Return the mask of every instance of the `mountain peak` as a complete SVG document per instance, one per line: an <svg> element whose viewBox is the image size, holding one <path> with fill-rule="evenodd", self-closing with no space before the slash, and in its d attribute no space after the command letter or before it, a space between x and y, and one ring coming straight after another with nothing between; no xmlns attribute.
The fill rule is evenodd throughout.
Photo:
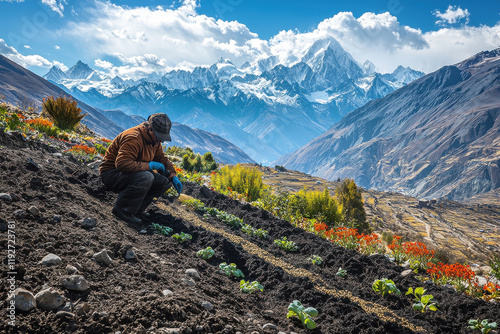
<svg viewBox="0 0 500 334"><path fill-rule="evenodd" d="M66 72L66 76L71 79L86 79L93 71L88 65L79 60L77 63Z"/></svg>
<svg viewBox="0 0 500 334"><path fill-rule="evenodd" d="M65 73L58 67L54 65L50 69L43 77L45 79L50 81L57 82L67 77Z"/></svg>

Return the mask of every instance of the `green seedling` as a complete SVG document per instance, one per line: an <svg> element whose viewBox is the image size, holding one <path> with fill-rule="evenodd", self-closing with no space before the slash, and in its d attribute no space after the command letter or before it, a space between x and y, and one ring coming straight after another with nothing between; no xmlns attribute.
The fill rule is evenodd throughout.
<svg viewBox="0 0 500 334"><path fill-rule="evenodd" d="M228 263L224 262L219 265L220 268L226 275L231 277L231 276L244 278L245 276L241 271L241 270L237 268L236 264L232 263L230 264L226 264Z"/></svg>
<svg viewBox="0 0 500 334"><path fill-rule="evenodd" d="M480 323L478 319L470 319L468 323L470 329L477 330L481 331L481 333L485 334L489 332L493 329L497 329L497 323L495 322L489 322L488 319L484 319Z"/></svg>
<svg viewBox="0 0 500 334"><path fill-rule="evenodd" d="M400 290L396 287L395 283L391 280L385 278L380 280L375 280L372 286L372 289L376 292L380 293L383 296L394 293L395 295L399 295L401 294Z"/></svg>
<svg viewBox="0 0 500 334"><path fill-rule="evenodd" d="M171 236L179 242L182 243L192 240L192 236L191 235L187 233L182 232L179 234L175 234Z"/></svg>
<svg viewBox="0 0 500 334"><path fill-rule="evenodd" d="M167 226L164 226L156 223L152 223L151 225L154 231L159 234L164 234L162 235L168 236L173 230L173 229Z"/></svg>
<svg viewBox="0 0 500 334"><path fill-rule="evenodd" d="M206 211L206 209L204 203L199 200L190 198L191 199L187 199L182 202L186 207L191 209L195 211L196 212L202 213ZM170 188L173 189L173 188L174 187Z"/></svg>
<svg viewBox="0 0 500 334"><path fill-rule="evenodd" d="M250 282L250 281L241 280L240 283L240 290L244 293L251 293L255 291L263 291L263 286L257 281Z"/></svg>
<svg viewBox="0 0 500 334"><path fill-rule="evenodd" d="M227 213L227 212L219 210L215 208L206 208L206 214L216 218L228 225L232 227L239 228L243 225L243 220L233 215Z"/></svg>
<svg viewBox="0 0 500 334"><path fill-rule="evenodd" d="M297 251L298 249L298 247L294 241L288 241L286 236L285 235L282 239L278 239L274 240L274 243L286 251L289 252Z"/></svg>
<svg viewBox="0 0 500 334"><path fill-rule="evenodd" d="M317 255L313 255L312 257L308 258L308 261L311 261L313 265L320 265L324 262L323 261L321 257Z"/></svg>
<svg viewBox="0 0 500 334"><path fill-rule="evenodd" d="M243 224L241 228L241 230L245 233L249 235L252 235L253 234L253 230L254 230L252 226L248 224Z"/></svg>
<svg viewBox="0 0 500 334"><path fill-rule="evenodd" d="M346 277L347 275L347 271L343 269L340 266L336 274L336 275L342 277Z"/></svg>
<svg viewBox="0 0 500 334"><path fill-rule="evenodd" d="M247 234L251 236L253 236L261 238L267 238L268 234L268 232L264 230L260 229L256 229L250 225L248 224L243 224L241 228L242 231Z"/></svg>
<svg viewBox="0 0 500 334"><path fill-rule="evenodd" d="M268 231L260 229L254 229L253 231L253 235L260 238L267 238L268 236Z"/></svg>
<svg viewBox="0 0 500 334"><path fill-rule="evenodd" d="M412 294L415 298L414 299L415 304L412 306L414 310L419 311L423 313L427 310L433 311L437 311L437 302L432 300L434 299L433 295L425 295L426 290L422 287L417 287L414 291L411 286L406 293L406 295Z"/></svg>
<svg viewBox="0 0 500 334"><path fill-rule="evenodd" d="M213 257L215 253L215 252L211 247L207 247L207 248L200 250L196 253L196 256L200 257L205 260L207 260Z"/></svg>
<svg viewBox="0 0 500 334"><path fill-rule="evenodd" d="M301 321L303 326L308 329L312 329L316 328L316 324L311 317L315 317L318 315L318 311L314 308L311 307L305 308L300 301L294 300L288 307L288 311L287 318L298 317Z"/></svg>

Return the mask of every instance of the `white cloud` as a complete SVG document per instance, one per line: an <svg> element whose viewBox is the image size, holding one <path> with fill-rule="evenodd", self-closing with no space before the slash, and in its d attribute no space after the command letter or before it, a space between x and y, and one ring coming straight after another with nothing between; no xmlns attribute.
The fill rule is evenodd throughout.
<svg viewBox="0 0 500 334"><path fill-rule="evenodd" d="M43 57L39 55L29 55L25 56L20 53L14 48L6 44L6 42L2 39L0 39L0 54L1 54L13 61L24 67L32 67L30 66L39 67L49 68L54 64Z"/></svg>
<svg viewBox="0 0 500 334"><path fill-rule="evenodd" d="M53 65L58 67L59 68L63 71L67 71L68 69L68 67L64 64L60 62L56 61L55 62L54 60Z"/></svg>
<svg viewBox="0 0 500 334"><path fill-rule="evenodd" d="M94 63L97 67L105 69L110 69L114 66L113 65L111 62L102 60L100 59L96 59Z"/></svg>
<svg viewBox="0 0 500 334"><path fill-rule="evenodd" d="M56 45L53 47L57 50L60 50L60 46Z"/></svg>
<svg viewBox="0 0 500 334"><path fill-rule="evenodd" d="M48 6L53 11L57 13L62 17L64 16L63 11L64 13L64 5L68 2L65 0L42 0L42 3Z"/></svg>
<svg viewBox="0 0 500 334"><path fill-rule="evenodd" d="M442 13L437 9L432 13L441 20L436 21L436 24L440 25L451 24L459 23L462 19L466 19L465 24L468 24L470 14L467 8L464 10L459 7L450 5L444 13Z"/></svg>
<svg viewBox="0 0 500 334"><path fill-rule="evenodd" d="M32 48L28 45L24 45L24 48L29 49L30 49Z"/></svg>

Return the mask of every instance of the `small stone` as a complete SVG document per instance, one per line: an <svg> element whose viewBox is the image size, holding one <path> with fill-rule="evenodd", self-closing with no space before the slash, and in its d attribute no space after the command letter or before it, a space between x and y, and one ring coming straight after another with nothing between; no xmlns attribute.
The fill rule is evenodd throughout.
<svg viewBox="0 0 500 334"><path fill-rule="evenodd" d="M185 278L181 280L181 282L189 286L190 287L194 287L196 284L194 280Z"/></svg>
<svg viewBox="0 0 500 334"><path fill-rule="evenodd" d="M214 305L207 301L203 301L201 305L204 309L208 311L212 311L214 309Z"/></svg>
<svg viewBox="0 0 500 334"><path fill-rule="evenodd" d="M136 250L135 248L130 248L126 251L125 258L125 259L130 260L135 260L137 259Z"/></svg>
<svg viewBox="0 0 500 334"><path fill-rule="evenodd" d="M61 220L61 216L57 215L54 215L52 220L54 224L55 223L60 223L62 219Z"/></svg>
<svg viewBox="0 0 500 334"><path fill-rule="evenodd" d="M96 218L86 217L80 221L81 226L85 228L91 228L96 226L97 222Z"/></svg>
<svg viewBox="0 0 500 334"><path fill-rule="evenodd" d="M404 270L400 275L404 277L409 275L413 272L412 271L411 269L406 269L408 270Z"/></svg>
<svg viewBox="0 0 500 334"><path fill-rule="evenodd" d="M72 303L70 302L68 302L59 310L63 311L72 312L73 310Z"/></svg>
<svg viewBox="0 0 500 334"><path fill-rule="evenodd" d="M43 290L37 293L35 296L37 307L45 311L57 309L65 303L65 298L63 292L60 291L51 287Z"/></svg>
<svg viewBox="0 0 500 334"><path fill-rule="evenodd" d="M147 232L147 230L145 229L141 229L140 232L142 234L146 234Z"/></svg>
<svg viewBox="0 0 500 334"><path fill-rule="evenodd" d="M187 269L184 273L195 280L199 280L200 278L199 274L197 270L190 268L192 269Z"/></svg>
<svg viewBox="0 0 500 334"><path fill-rule="evenodd" d="M58 153L53 153L51 154L55 157L62 157L62 153L56 152Z"/></svg>
<svg viewBox="0 0 500 334"><path fill-rule="evenodd" d="M434 282L431 280L426 280L428 281L424 281L424 284L430 285L434 285Z"/></svg>
<svg viewBox="0 0 500 334"><path fill-rule="evenodd" d="M110 257L106 249L105 249L101 251L97 253L96 253L92 256L95 261L96 259L96 262L103 264L107 266L111 264L112 264L113 261Z"/></svg>
<svg viewBox="0 0 500 334"><path fill-rule="evenodd" d="M55 316L56 318L60 318L64 320L74 320L75 318L75 314L70 312L64 311L58 311Z"/></svg>
<svg viewBox="0 0 500 334"><path fill-rule="evenodd" d="M12 295L7 300L10 305L11 300L14 300L15 308L20 310L23 311L29 311L35 308L36 306L36 302L35 298L32 293L26 290L21 288L16 288L18 289L15 289Z"/></svg>
<svg viewBox="0 0 500 334"><path fill-rule="evenodd" d="M21 210L23 209L19 210L16 210L14 213L15 217L21 219L22 219L26 218L26 214L25 210Z"/></svg>
<svg viewBox="0 0 500 334"><path fill-rule="evenodd" d="M274 311L272 310L265 310L264 309L263 314L269 316L274 315Z"/></svg>
<svg viewBox="0 0 500 334"><path fill-rule="evenodd" d="M77 268L71 265L67 265L66 268L66 270L67 274L72 275L77 274L79 272Z"/></svg>
<svg viewBox="0 0 500 334"><path fill-rule="evenodd" d="M85 278L81 275L69 275L61 278L61 283L65 288L69 290L80 291L85 291L90 288Z"/></svg>
<svg viewBox="0 0 500 334"><path fill-rule="evenodd" d="M58 265L62 263L62 261L60 257L52 253L47 255L39 262L39 264L46 265Z"/></svg>
<svg viewBox="0 0 500 334"><path fill-rule="evenodd" d="M26 167L27 169L32 171L36 171L40 170L41 167L31 158L27 158L27 163Z"/></svg>
<svg viewBox="0 0 500 334"><path fill-rule="evenodd" d="M0 193L0 200L2 200L10 203L12 200L12 196L11 198L10 194L4 193Z"/></svg>
<svg viewBox="0 0 500 334"><path fill-rule="evenodd" d="M10 197L11 197L12 201L18 201L20 200L19 196L14 193L9 193Z"/></svg>
<svg viewBox="0 0 500 334"><path fill-rule="evenodd" d="M166 289L162 291L163 296L169 296L173 294L173 292L171 291L172 290Z"/></svg>
<svg viewBox="0 0 500 334"><path fill-rule="evenodd" d="M197 326L196 329L197 332L203 332L204 331L204 327L200 326Z"/></svg>
<svg viewBox="0 0 500 334"><path fill-rule="evenodd" d="M74 307L74 312L75 310L76 314L80 315L80 316L85 314L89 312L90 310L90 304L87 302L83 302L78 304Z"/></svg>
<svg viewBox="0 0 500 334"><path fill-rule="evenodd" d="M262 328L264 329L277 330L278 328L277 326L271 323L268 323L264 324Z"/></svg>
<svg viewBox="0 0 500 334"><path fill-rule="evenodd" d="M28 208L28 213L29 213L34 216L39 216L40 214L40 213L39 209L35 206L32 206Z"/></svg>

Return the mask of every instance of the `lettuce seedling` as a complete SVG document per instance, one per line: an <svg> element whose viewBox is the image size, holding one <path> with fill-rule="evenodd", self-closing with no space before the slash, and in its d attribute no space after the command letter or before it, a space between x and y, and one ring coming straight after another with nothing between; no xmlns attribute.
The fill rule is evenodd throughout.
<svg viewBox="0 0 500 334"><path fill-rule="evenodd" d="M177 234L172 235L172 237L181 243L187 242L188 241L192 239L192 237L191 235L187 233L182 232L179 234L175 233Z"/></svg>
<svg viewBox="0 0 500 334"><path fill-rule="evenodd" d="M248 224L243 224L241 228L241 230L245 233L249 235L252 235L254 230L252 226Z"/></svg>
<svg viewBox="0 0 500 334"><path fill-rule="evenodd" d="M220 268L226 275L231 277L231 276L244 278L245 276L241 271L241 270L237 268L236 264L232 263L230 264L226 264L228 263L224 262L219 265Z"/></svg>
<svg viewBox="0 0 500 334"><path fill-rule="evenodd" d="M282 239L278 239L274 240L274 243L286 251L289 252L297 251L298 249L298 247L294 241L288 241L286 236L285 235Z"/></svg>
<svg viewBox="0 0 500 334"><path fill-rule="evenodd" d="M343 277L347 276L347 271L343 269L340 266L336 274L338 276Z"/></svg>
<svg viewBox="0 0 500 334"><path fill-rule="evenodd" d="M472 319L468 322L470 329L477 330L481 331L481 333L485 334L489 332L493 329L497 329L497 325L496 322L493 322L489 323L488 319L485 319L480 322L478 321L480 320Z"/></svg>
<svg viewBox="0 0 500 334"><path fill-rule="evenodd" d="M321 257L317 255L314 255L310 258L308 258L308 261L311 261L313 265L321 265L323 261Z"/></svg>
<svg viewBox="0 0 500 334"><path fill-rule="evenodd" d="M287 318L298 317L301 321L304 327L308 329L312 329L316 328L316 324L311 317L315 317L318 315L318 311L314 308L311 307L305 308L300 301L294 300L288 307L288 311Z"/></svg>
<svg viewBox="0 0 500 334"><path fill-rule="evenodd" d="M415 304L412 305L413 309L417 311L421 311L423 313L427 310L433 311L437 311L437 303L432 299L434 299L433 295L425 295L426 290L422 287L415 288L415 291L411 286L407 291L406 295L412 294L415 298L414 299Z"/></svg>
<svg viewBox="0 0 500 334"><path fill-rule="evenodd" d="M213 257L215 253L215 252L211 247L207 247L207 248L200 250L196 253L196 256L200 257L205 260L207 260Z"/></svg>
<svg viewBox="0 0 500 334"><path fill-rule="evenodd" d="M250 281L241 280L240 283L240 290L244 293L251 293L255 291L263 291L263 286L257 281L250 282Z"/></svg>
<svg viewBox="0 0 500 334"><path fill-rule="evenodd" d="M372 289L376 292L377 292L383 295L395 293L393 294L399 295L401 294L400 290L396 287L395 283L391 280L385 278L380 280L375 280L372 286Z"/></svg>
<svg viewBox="0 0 500 334"><path fill-rule="evenodd" d="M159 234L164 234L162 235L168 236L173 230L173 229L167 226L165 226L155 223L153 223L151 224L154 231Z"/></svg>
<svg viewBox="0 0 500 334"><path fill-rule="evenodd" d="M268 236L268 231L260 229L254 229L253 231L253 235L260 238L267 238Z"/></svg>

